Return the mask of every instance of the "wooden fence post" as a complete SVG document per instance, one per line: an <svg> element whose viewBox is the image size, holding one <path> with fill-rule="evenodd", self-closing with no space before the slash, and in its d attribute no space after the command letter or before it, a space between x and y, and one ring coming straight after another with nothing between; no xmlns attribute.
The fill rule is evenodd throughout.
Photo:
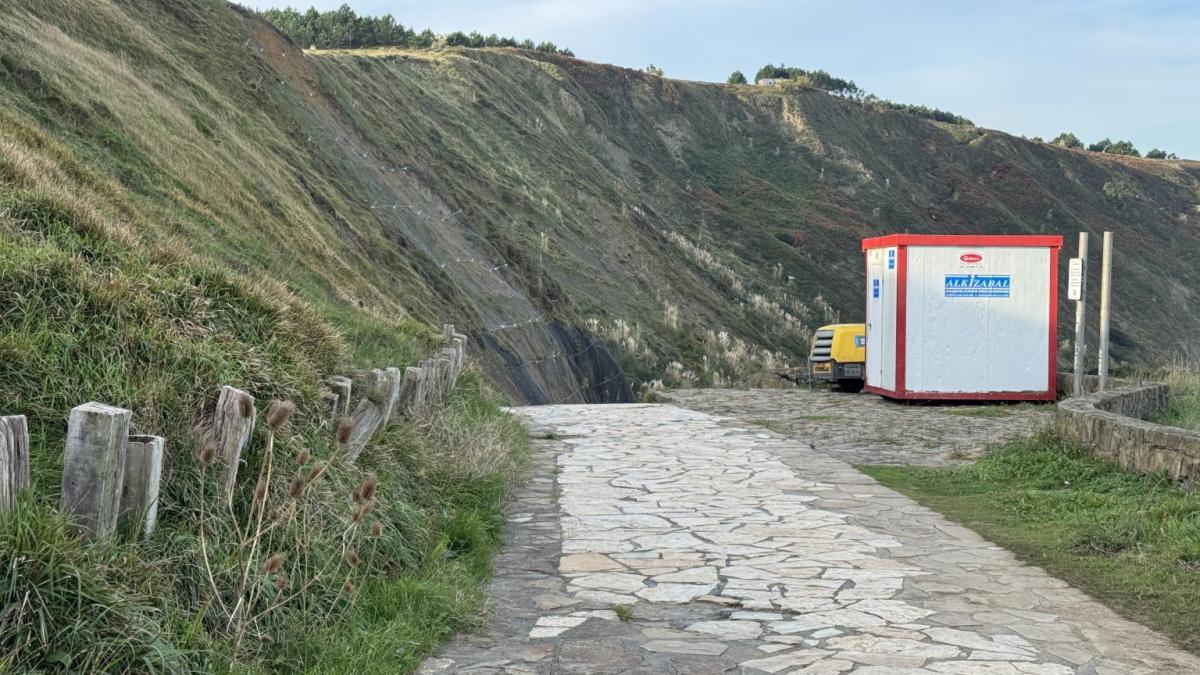
<svg viewBox="0 0 1200 675"><path fill-rule="evenodd" d="M403 375L399 368L389 367L382 370L382 375L376 382L378 400L384 408L384 425L390 420L398 401L402 385Z"/></svg>
<svg viewBox="0 0 1200 675"><path fill-rule="evenodd" d="M30 483L29 466L29 440L26 417L22 415L0 416L0 515L15 508L18 492L29 487Z"/></svg>
<svg viewBox="0 0 1200 675"><path fill-rule="evenodd" d="M111 537L117 525L126 459L131 411L95 402L90 402L73 408L70 414L66 443L60 509L74 517L76 523L93 538L104 539Z"/></svg>
<svg viewBox="0 0 1200 675"><path fill-rule="evenodd" d="M332 376L327 379L327 384L332 392L338 395L339 399L339 409L334 412L335 419L349 414L352 389L352 380L344 376Z"/></svg>
<svg viewBox="0 0 1200 675"><path fill-rule="evenodd" d="M411 414L414 408L414 404L421 394L420 390L421 386L421 372L419 368L411 367L407 367L404 372L404 377L400 395L398 399L397 405L404 411Z"/></svg>
<svg viewBox="0 0 1200 675"><path fill-rule="evenodd" d="M440 382L440 388L439 403L445 400L454 386L453 359L452 350L442 349L437 360Z"/></svg>
<svg viewBox="0 0 1200 675"><path fill-rule="evenodd" d="M442 338L443 344L450 344L454 337L456 331L453 324L443 324Z"/></svg>
<svg viewBox="0 0 1200 675"><path fill-rule="evenodd" d="M340 414L341 406L340 396L332 391L322 393L322 400L330 419L335 422L343 415Z"/></svg>
<svg viewBox="0 0 1200 675"><path fill-rule="evenodd" d="M131 532L149 536L155 528L165 440L160 436L134 435L129 437L121 495L120 508L120 519Z"/></svg>
<svg viewBox="0 0 1200 675"><path fill-rule="evenodd" d="M353 415L354 426L344 447L344 456L347 463L353 465L365 448L378 431L385 426L399 397L400 389L400 372L398 368L373 369L368 377L367 394L360 401Z"/></svg>
<svg viewBox="0 0 1200 675"><path fill-rule="evenodd" d="M210 441L215 444L216 453L222 463L221 476L226 501L230 503L235 488L239 467L241 451L249 441L256 419L255 398L248 393L230 386L222 386L210 430Z"/></svg>

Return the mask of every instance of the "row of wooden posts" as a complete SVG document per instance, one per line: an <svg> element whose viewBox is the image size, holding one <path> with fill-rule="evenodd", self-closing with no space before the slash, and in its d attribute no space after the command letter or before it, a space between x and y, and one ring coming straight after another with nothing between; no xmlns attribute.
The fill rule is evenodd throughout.
<svg viewBox="0 0 1200 675"><path fill-rule="evenodd" d="M165 439L159 436L129 434L132 411L91 401L71 410L65 449L60 510L71 515L80 530L97 539L110 539L119 527L149 535L155 527ZM338 428L341 418L349 416L354 425L341 450L340 461L353 465L371 440L385 428L396 412L412 417L424 415L438 407L457 382L465 365L467 338L446 323L442 336L444 346L434 357L420 362L417 367L372 369L367 375L355 408L350 412L352 379L336 375L325 381L329 389L324 395L333 428ZM226 500L231 500L236 487L241 454L251 436L256 418L255 399L250 393L224 385L204 434L221 467L221 478ZM29 435L25 416L0 416L0 515L15 508L18 491L29 488Z"/></svg>

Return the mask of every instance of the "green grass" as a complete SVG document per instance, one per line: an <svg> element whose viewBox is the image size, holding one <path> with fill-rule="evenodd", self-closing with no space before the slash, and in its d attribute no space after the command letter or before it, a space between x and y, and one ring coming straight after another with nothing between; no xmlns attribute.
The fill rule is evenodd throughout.
<svg viewBox="0 0 1200 675"><path fill-rule="evenodd" d="M860 470L1015 553L1019 557L1080 588L1123 615L1170 635L1181 647L1200 654L1200 635L1194 628L1200 624L1200 493L1184 491L1166 478L1132 473L1090 457L1049 434L1007 444L971 465L958 468L928 468L889 466L859 466Z"/></svg>
<svg viewBox="0 0 1200 675"><path fill-rule="evenodd" d="M1170 395L1168 408L1155 418L1155 422L1192 429L1200 430L1200 372L1195 368L1178 365L1162 371L1152 378L1170 385Z"/></svg>

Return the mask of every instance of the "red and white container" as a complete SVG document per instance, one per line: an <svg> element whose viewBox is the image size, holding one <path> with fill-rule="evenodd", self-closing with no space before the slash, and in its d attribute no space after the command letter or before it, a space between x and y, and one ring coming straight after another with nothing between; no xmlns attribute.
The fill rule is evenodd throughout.
<svg viewBox="0 0 1200 675"><path fill-rule="evenodd" d="M866 260L866 390L895 399L1053 400L1055 396L1057 329L1057 268L1062 236L966 235L897 235L863 239L862 246Z"/></svg>

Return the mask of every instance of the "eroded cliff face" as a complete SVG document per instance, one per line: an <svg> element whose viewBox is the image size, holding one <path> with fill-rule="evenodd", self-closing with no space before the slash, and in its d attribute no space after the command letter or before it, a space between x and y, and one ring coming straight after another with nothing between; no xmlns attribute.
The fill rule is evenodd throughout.
<svg viewBox="0 0 1200 675"><path fill-rule="evenodd" d="M1114 346L1118 360L1162 359L1199 342L1200 164L1103 156L1047 146L989 130L940 124L808 91L682 82L568 58L510 50L304 52L260 20L226 4L199 1L118 9L99 2L72 3L68 11L29 1L6 4L0 30L0 98L5 103L0 139L14 144L36 129L59 141L61 149L30 151L53 173L63 151L112 180L111 208L129 210L130 234L149 246L169 240L246 273L280 280L336 323L346 316L455 323L483 347L481 366L515 399L530 402L625 401L651 380L703 384L745 381L782 364L801 362L811 329L834 319L862 318L860 237L893 232L1072 233L1110 229L1117 233Z"/></svg>

